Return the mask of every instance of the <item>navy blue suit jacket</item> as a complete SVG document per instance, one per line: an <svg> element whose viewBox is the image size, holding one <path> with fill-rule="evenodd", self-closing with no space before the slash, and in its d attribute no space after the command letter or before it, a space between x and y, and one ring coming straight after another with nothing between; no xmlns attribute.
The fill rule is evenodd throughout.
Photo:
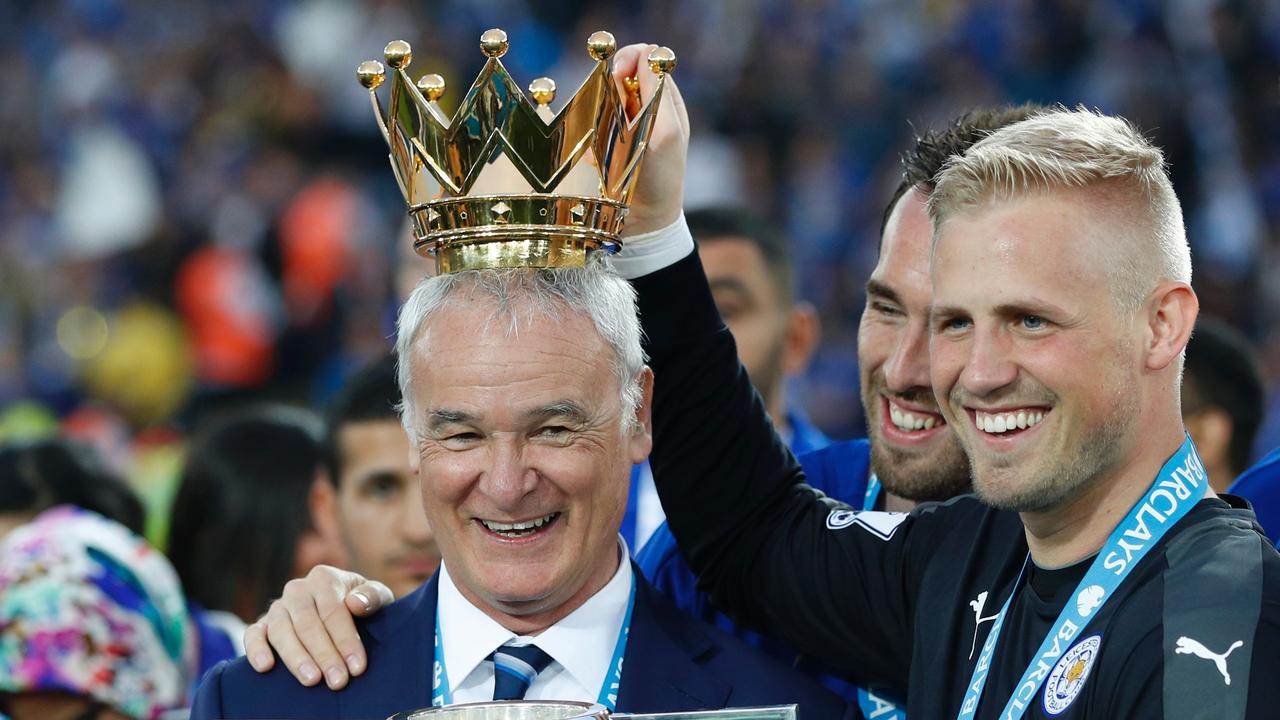
<svg viewBox="0 0 1280 720"><path fill-rule="evenodd" d="M637 590L617 709L621 712L669 712L740 706L798 703L804 720L854 717L848 704L791 668L778 663L758 650L679 611L648 584L636 569ZM397 712L430 706L437 590L437 577L369 619L357 623L369 657L368 670L338 693L321 685L310 688L300 685L278 661L271 673L259 674L242 658L216 665L201 682L190 720L237 719L383 719Z"/></svg>

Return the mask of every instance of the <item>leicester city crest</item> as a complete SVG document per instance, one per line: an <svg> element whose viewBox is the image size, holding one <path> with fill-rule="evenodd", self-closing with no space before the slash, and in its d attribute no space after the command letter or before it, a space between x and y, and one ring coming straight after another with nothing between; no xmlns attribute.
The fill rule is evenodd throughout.
<svg viewBox="0 0 1280 720"><path fill-rule="evenodd" d="M1099 633L1083 639L1069 649L1059 660L1045 681L1043 696L1044 711L1051 716L1056 716L1067 710L1081 692L1097 657L1102 637Z"/></svg>

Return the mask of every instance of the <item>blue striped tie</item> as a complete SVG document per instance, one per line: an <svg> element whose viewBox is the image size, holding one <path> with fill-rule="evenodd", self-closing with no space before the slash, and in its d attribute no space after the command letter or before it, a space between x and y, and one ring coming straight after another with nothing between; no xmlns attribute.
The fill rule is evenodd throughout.
<svg viewBox="0 0 1280 720"><path fill-rule="evenodd" d="M546 668L553 661L550 656L535 645L516 646L512 645L502 645L492 655L495 671L494 700L523 699L537 674Z"/></svg>

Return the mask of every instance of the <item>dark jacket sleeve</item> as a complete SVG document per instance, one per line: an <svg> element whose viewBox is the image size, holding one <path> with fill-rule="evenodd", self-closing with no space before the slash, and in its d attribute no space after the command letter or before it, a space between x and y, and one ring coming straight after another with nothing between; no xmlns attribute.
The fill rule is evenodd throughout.
<svg viewBox="0 0 1280 720"><path fill-rule="evenodd" d="M208 671L199 685L190 715L190 720L219 720L224 717L221 694L222 674L229 661L222 661Z"/></svg>
<svg viewBox="0 0 1280 720"><path fill-rule="evenodd" d="M679 263L634 281L655 379L653 472L671 528L703 591L710 592L717 606L746 624L781 637L799 649L863 682L905 690L912 641L912 614L925 560L945 525L930 518L934 511L913 514L893 528L898 519L878 514L879 533L856 521L849 507L828 498L804 484L803 472L772 426L737 357L733 339L718 316L696 252Z"/></svg>

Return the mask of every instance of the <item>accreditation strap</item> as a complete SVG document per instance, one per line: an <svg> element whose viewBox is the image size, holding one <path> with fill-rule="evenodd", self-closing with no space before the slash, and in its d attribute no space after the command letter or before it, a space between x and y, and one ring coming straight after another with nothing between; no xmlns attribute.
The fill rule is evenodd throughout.
<svg viewBox="0 0 1280 720"><path fill-rule="evenodd" d="M896 701L879 695L874 691L859 685L857 689L857 702L865 718L877 720L905 720L905 712ZM873 471L869 476L863 500L862 511L875 511L882 491L882 483Z"/></svg>
<svg viewBox="0 0 1280 720"><path fill-rule="evenodd" d="M628 603L615 645L615 649L597 700L598 704L605 706L611 712L615 709L619 693L625 654L636 596L636 581L633 573L631 578ZM432 692L432 706L439 707L453 704L452 693L446 668L442 636L440 632L439 609L437 605L437 610L434 645L434 658Z"/></svg>
<svg viewBox="0 0 1280 720"><path fill-rule="evenodd" d="M1179 449L1161 468L1150 488L1113 531L1073 593L1073 598L1080 599L1083 592L1088 594L1088 602L1068 602L1034 655L999 716L1003 720L1017 720L1024 715L1046 677L1077 636L1133 570L1166 533L1202 499L1208 487L1207 473L1188 435ZM997 641L1013 598L1017 594L1027 566L1024 562L1023 570L989 631L957 717L961 720L975 716L991 666Z"/></svg>
<svg viewBox="0 0 1280 720"><path fill-rule="evenodd" d="M874 511L879 500L880 495L882 491L882 483L874 472L869 475L867 486L864 495L862 511Z"/></svg>

